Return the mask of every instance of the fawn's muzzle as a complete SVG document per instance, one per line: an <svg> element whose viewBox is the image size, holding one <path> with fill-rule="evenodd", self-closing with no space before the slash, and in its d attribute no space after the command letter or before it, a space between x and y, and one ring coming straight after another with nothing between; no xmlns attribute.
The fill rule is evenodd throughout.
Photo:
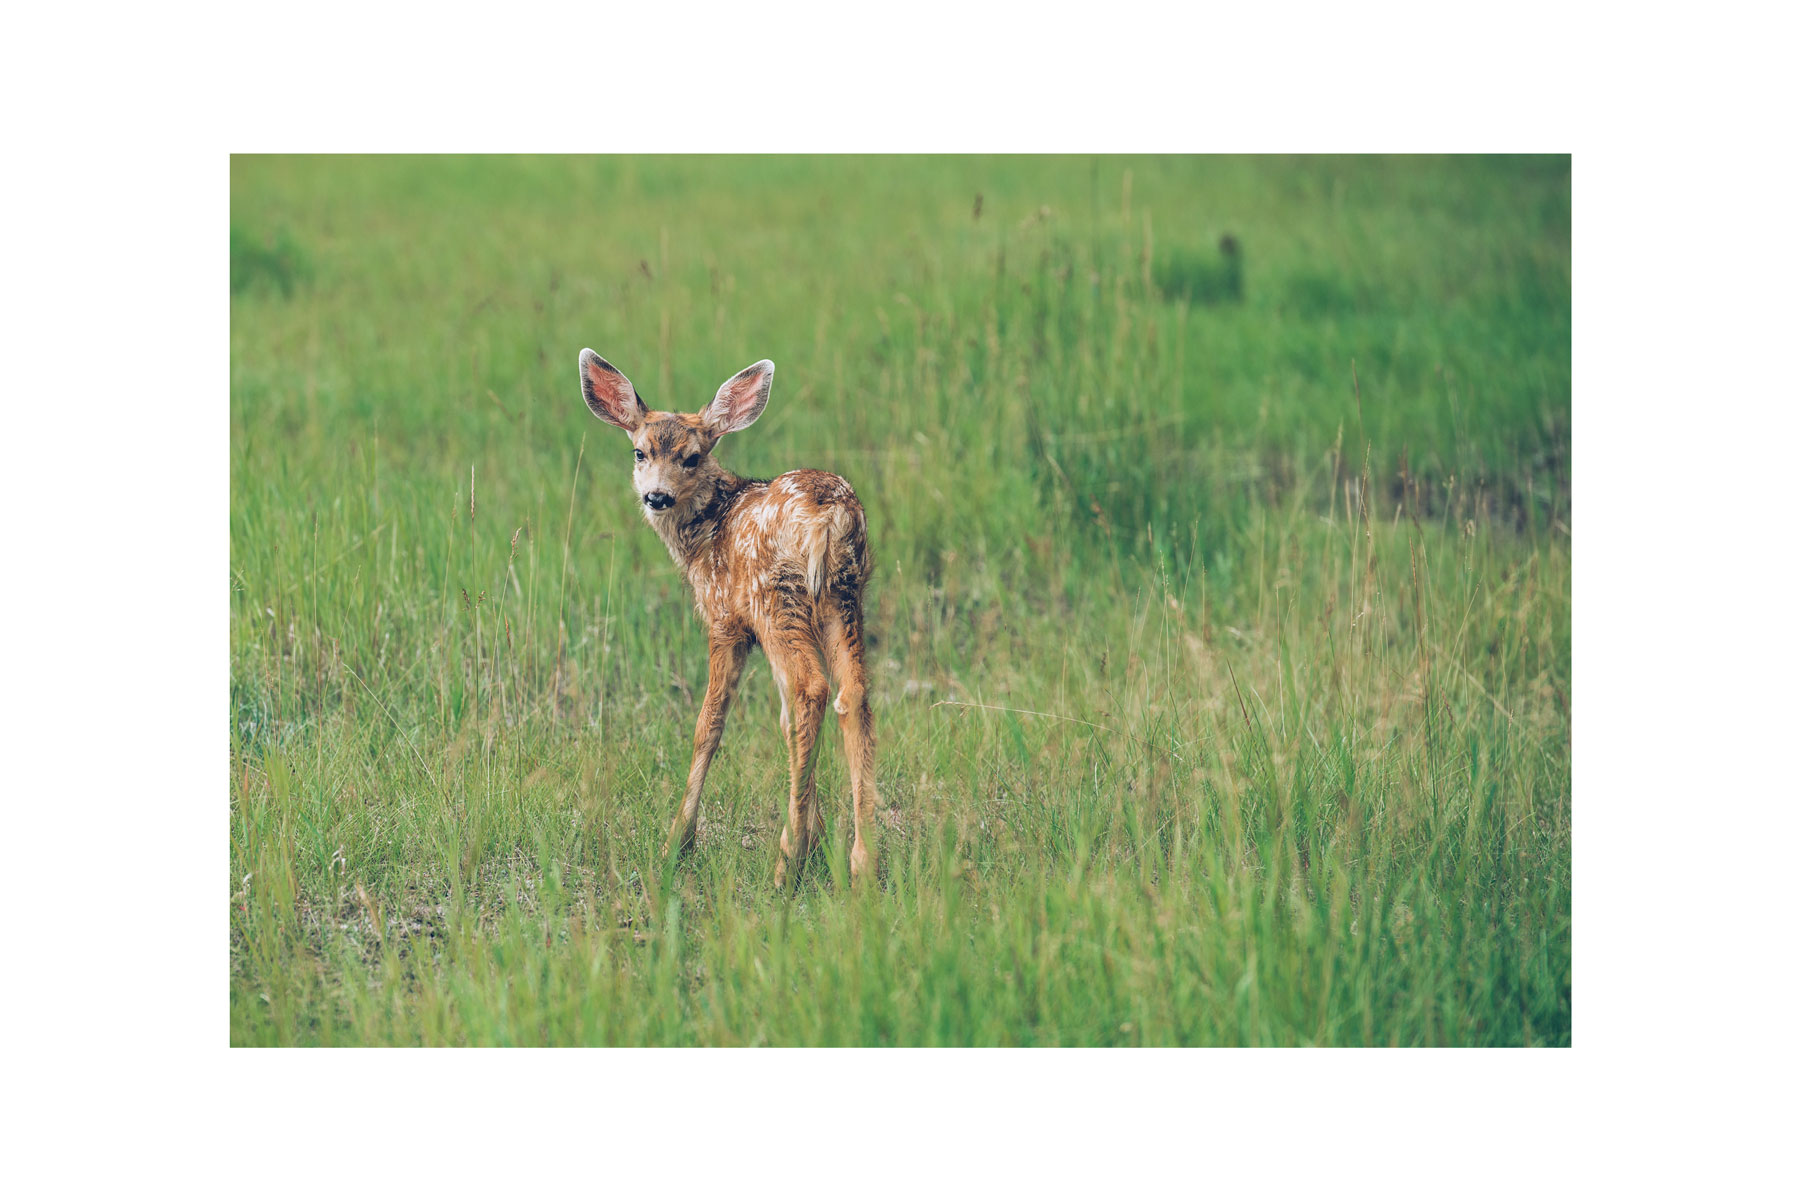
<svg viewBox="0 0 1800 1200"><path fill-rule="evenodd" d="M666 509L674 503L675 499L672 494L662 491L653 491L643 495L643 501L649 508L659 511Z"/></svg>

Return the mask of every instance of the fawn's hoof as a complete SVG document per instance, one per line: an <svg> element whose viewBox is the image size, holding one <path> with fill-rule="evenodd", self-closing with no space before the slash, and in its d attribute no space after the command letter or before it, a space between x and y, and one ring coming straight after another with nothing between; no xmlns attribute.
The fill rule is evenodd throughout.
<svg viewBox="0 0 1800 1200"><path fill-rule="evenodd" d="M804 859L799 856L790 855L785 852L777 860L774 873L775 888L783 890L798 885L804 869Z"/></svg>
<svg viewBox="0 0 1800 1200"><path fill-rule="evenodd" d="M877 857L868 846L859 841L852 846L849 858L850 875L853 885L859 885L865 882L872 882L876 879Z"/></svg>
<svg viewBox="0 0 1800 1200"><path fill-rule="evenodd" d="M793 837L790 830L784 828L779 840L780 854L775 867L774 881L777 888L785 888L791 883L797 886L805 861L817 839L809 837L801 838Z"/></svg>

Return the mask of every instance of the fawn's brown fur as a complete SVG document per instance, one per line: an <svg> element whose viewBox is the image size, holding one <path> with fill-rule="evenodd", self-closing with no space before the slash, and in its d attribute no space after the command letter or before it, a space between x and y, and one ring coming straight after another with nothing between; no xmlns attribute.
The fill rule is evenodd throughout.
<svg viewBox="0 0 1800 1200"><path fill-rule="evenodd" d="M697 724L686 790L669 832L670 852L692 845L705 779L750 650L762 644L781 695L781 726L789 751L790 794L776 877L778 887L795 878L823 829L814 791L814 753L828 698L827 669L840 689L835 703L849 764L854 820L850 865L853 881L872 876L876 864L874 732L863 659L862 592L871 571L863 510L847 480L815 469L792 471L765 482L730 474L711 454L721 437L753 424L767 403L774 367L764 359L722 384L712 404L694 415L649 410L626 377L589 348L579 358L583 396L595 416L628 432L634 448L634 484L648 522L658 532L690 586L709 637L709 681Z"/></svg>

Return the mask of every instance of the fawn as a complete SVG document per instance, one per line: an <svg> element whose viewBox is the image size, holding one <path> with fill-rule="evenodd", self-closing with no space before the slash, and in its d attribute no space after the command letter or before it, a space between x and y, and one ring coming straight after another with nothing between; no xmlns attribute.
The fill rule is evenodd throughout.
<svg viewBox="0 0 1800 1200"><path fill-rule="evenodd" d="M840 688L835 704L848 758L855 834L849 860L853 882L873 876L876 794L873 725L863 660L862 593L871 571L864 512L849 483L835 473L796 469L769 481L739 478L712 457L720 438L754 424L769 401L774 363L761 360L725 381L710 404L696 414L650 411L626 376L589 348L578 357L583 396L594 416L629 433L634 449L633 483L646 519L662 539L691 588L709 637L709 680L697 724L685 793L671 826L668 847L673 854L692 846L705 779L750 650L760 643L766 652L781 696L780 724L789 752L790 794L775 877L777 887L797 878L809 851L824 829L814 793L813 756L828 697L826 666Z"/></svg>

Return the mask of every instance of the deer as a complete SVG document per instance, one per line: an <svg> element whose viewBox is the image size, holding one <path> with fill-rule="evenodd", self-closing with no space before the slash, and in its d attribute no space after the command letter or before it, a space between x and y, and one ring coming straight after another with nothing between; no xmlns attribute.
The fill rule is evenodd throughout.
<svg viewBox="0 0 1800 1200"><path fill-rule="evenodd" d="M814 758L829 696L827 671L839 690L831 706L837 715L848 761L854 833L849 862L853 886L873 877L877 864L874 724L865 674L863 592L872 570L864 511L849 482L834 473L800 468L767 480L742 478L727 470L713 454L723 437L748 429L762 414L770 395L775 364L762 359L725 380L710 403L694 414L650 410L627 377L590 348L579 352L580 388L593 416L628 433L633 449L632 482L643 516L664 544L689 587L708 637L708 682L696 725L685 791L670 827L666 852L674 856L693 849L705 781L750 652L762 646L781 697L780 726L788 750L789 796L774 880L778 889L796 883L811 849L822 840L824 828L815 793Z"/></svg>

